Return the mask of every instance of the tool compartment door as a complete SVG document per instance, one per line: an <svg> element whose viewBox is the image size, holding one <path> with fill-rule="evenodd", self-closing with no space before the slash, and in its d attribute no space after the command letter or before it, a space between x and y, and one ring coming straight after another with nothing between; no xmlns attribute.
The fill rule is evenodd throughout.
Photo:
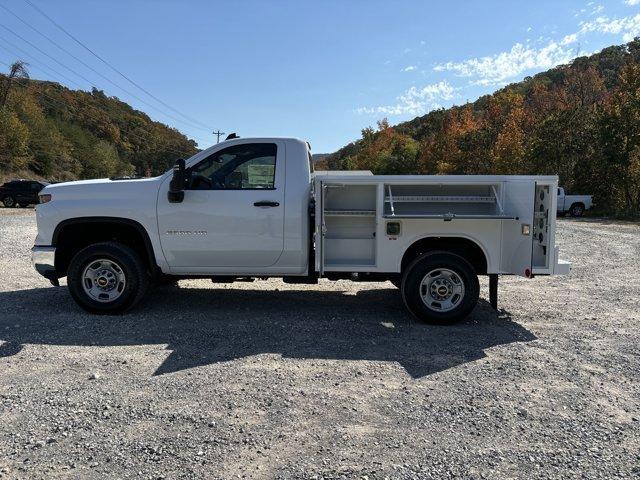
<svg viewBox="0 0 640 480"><path fill-rule="evenodd" d="M533 273L547 275L552 274L556 259L555 237L557 200L557 183L553 182L537 182L536 186L534 216L532 264L533 264Z"/></svg>
<svg viewBox="0 0 640 480"><path fill-rule="evenodd" d="M534 208L535 182L531 181L509 181L504 183L504 206L505 214L516 217L516 220L502 220L500 273L513 274L528 277L532 272L532 239ZM527 226L528 226L528 234L524 234Z"/></svg>

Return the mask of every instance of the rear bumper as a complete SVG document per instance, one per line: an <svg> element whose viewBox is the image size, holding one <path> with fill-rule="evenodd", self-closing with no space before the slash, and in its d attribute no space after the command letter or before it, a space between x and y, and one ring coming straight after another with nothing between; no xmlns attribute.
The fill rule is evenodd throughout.
<svg viewBox="0 0 640 480"><path fill-rule="evenodd" d="M567 275L570 273L572 264L570 262L563 260L558 259L555 266L554 270L554 274L557 275Z"/></svg>
<svg viewBox="0 0 640 480"><path fill-rule="evenodd" d="M49 246L34 246L32 249L32 263L37 272L46 278L50 280L58 278L55 268L55 256L56 248Z"/></svg>

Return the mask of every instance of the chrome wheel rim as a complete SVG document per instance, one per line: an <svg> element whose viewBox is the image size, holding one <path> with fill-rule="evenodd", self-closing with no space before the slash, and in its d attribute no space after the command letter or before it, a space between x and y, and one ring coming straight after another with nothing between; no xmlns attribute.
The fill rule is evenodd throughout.
<svg viewBox="0 0 640 480"><path fill-rule="evenodd" d="M83 271L82 278L82 285L85 293L91 298L96 301L104 303L112 302L118 299L122 294L126 285L126 278L123 270L119 264L109 259L99 259L90 262Z"/></svg>
<svg viewBox="0 0 640 480"><path fill-rule="evenodd" d="M420 292L421 298L426 307L433 311L440 312L446 312L454 309L462 303L465 293L464 283L459 275L450 269L442 268L430 270L423 278L420 285Z"/></svg>

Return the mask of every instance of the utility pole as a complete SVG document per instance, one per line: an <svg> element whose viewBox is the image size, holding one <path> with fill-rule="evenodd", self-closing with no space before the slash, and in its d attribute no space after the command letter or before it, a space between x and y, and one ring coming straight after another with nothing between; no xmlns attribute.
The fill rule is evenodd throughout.
<svg viewBox="0 0 640 480"><path fill-rule="evenodd" d="M217 143L219 143L220 136L224 135L226 133L219 130L216 131L213 131L212 133L217 136Z"/></svg>

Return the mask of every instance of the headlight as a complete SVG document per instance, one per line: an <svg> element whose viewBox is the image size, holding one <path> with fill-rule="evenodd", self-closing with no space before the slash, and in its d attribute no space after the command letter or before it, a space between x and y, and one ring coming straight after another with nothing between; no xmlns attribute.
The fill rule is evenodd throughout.
<svg viewBox="0 0 640 480"><path fill-rule="evenodd" d="M39 199L39 203L42 204L46 203L51 201L52 197L52 195L50 194L40 194L38 195Z"/></svg>

